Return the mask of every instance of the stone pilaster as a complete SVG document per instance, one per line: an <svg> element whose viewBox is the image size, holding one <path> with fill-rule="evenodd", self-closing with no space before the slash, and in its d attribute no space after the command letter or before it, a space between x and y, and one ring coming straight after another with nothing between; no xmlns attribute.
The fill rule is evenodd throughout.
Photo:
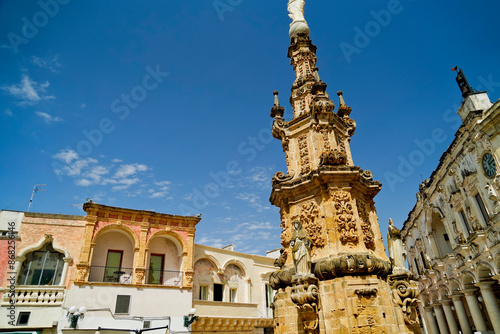
<svg viewBox="0 0 500 334"><path fill-rule="evenodd" d="M468 289L463 291L470 311L476 328L476 331L481 332L487 331L487 327L485 322L481 311L479 305L477 298L478 297L478 293L477 289Z"/></svg>
<svg viewBox="0 0 500 334"><path fill-rule="evenodd" d="M447 322L442 308L440 304L435 304L434 303L433 308L435 314L439 329L439 333L442 334L450 334L447 324Z"/></svg>
<svg viewBox="0 0 500 334"><path fill-rule="evenodd" d="M452 296L452 300L456 310L458 319L459 319L461 330L463 334L472 334L472 330L470 326L465 308L463 302L462 297L464 296L461 294L453 294Z"/></svg>
<svg viewBox="0 0 500 334"><path fill-rule="evenodd" d="M500 308L498 304L497 299L493 291L492 286L495 282L493 281L483 281L476 284L480 289L485 305L495 333L500 333Z"/></svg>
<svg viewBox="0 0 500 334"><path fill-rule="evenodd" d="M453 311L451 308L451 300L442 300L441 303L449 329L451 333L457 333L459 332L459 328L457 324L454 316Z"/></svg>
<svg viewBox="0 0 500 334"><path fill-rule="evenodd" d="M426 306L424 309L425 317L427 321L428 329L430 332L430 334L437 334L441 333L439 331L438 325L436 321L436 319L433 314L434 314L433 309L431 306Z"/></svg>

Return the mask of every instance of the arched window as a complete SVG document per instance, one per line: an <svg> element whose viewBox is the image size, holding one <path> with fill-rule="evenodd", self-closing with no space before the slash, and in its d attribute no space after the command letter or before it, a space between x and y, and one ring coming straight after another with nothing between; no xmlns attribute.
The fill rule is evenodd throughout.
<svg viewBox="0 0 500 334"><path fill-rule="evenodd" d="M64 264L63 257L64 259L64 254L59 252L54 249L51 243L47 243L40 249L26 254L26 258L21 267L18 279L18 285L60 285Z"/></svg>

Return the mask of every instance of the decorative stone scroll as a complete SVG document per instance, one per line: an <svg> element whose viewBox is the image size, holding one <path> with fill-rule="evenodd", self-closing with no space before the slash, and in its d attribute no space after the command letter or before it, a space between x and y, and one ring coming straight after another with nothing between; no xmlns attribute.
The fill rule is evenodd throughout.
<svg viewBox="0 0 500 334"><path fill-rule="evenodd" d="M406 273L402 274L388 275L388 282L392 290L394 303L402 308L404 319L409 326L415 326L419 325L418 314L417 310L419 291L417 283L410 279L412 274Z"/></svg>
<svg viewBox="0 0 500 334"><path fill-rule="evenodd" d="M273 185L276 184L289 181L292 180L295 174L292 172L289 174L285 174L284 172L280 171L276 173L275 173L273 177L272 178L272 183Z"/></svg>
<svg viewBox="0 0 500 334"><path fill-rule="evenodd" d="M299 315L301 318L305 333L311 334L318 332L319 316L318 310L319 308L319 304L318 279L311 275L302 276L297 274L293 279L293 286L291 290L291 300L299 307Z"/></svg>
<svg viewBox="0 0 500 334"><path fill-rule="evenodd" d="M350 193L343 191L337 191L332 194L336 216L337 229L340 234L340 240L343 244L350 243L354 243L354 244L358 242L358 235L352 202L351 201Z"/></svg>

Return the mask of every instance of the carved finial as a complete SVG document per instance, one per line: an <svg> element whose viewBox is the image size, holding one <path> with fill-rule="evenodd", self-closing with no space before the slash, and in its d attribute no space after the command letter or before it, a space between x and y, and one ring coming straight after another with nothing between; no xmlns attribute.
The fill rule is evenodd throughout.
<svg viewBox="0 0 500 334"><path fill-rule="evenodd" d="M318 67L314 67L314 77L316 82L321 82L321 80L319 74L319 69Z"/></svg>
<svg viewBox="0 0 500 334"><path fill-rule="evenodd" d="M473 93L473 89L468 82L468 81L465 75L462 70L456 66L451 70L457 72L457 74L456 81L462 93L462 97L466 98L465 97Z"/></svg>
<svg viewBox="0 0 500 334"><path fill-rule="evenodd" d="M339 97L339 108L337 112L338 116L342 118L349 118L349 116L352 110L352 108L347 106L344 100L342 91L338 91L337 94Z"/></svg>
<svg viewBox="0 0 500 334"><path fill-rule="evenodd" d="M278 90L273 92L274 96L274 106L272 107L270 116L274 118L282 118L284 114L284 107L281 107L279 101L278 94L279 94Z"/></svg>

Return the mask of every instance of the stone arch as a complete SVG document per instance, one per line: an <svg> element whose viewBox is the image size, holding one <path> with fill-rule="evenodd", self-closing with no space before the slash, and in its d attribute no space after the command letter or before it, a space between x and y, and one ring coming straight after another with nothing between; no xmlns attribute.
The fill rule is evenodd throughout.
<svg viewBox="0 0 500 334"><path fill-rule="evenodd" d="M52 247L57 251L64 254L64 260L68 262L72 260L71 259L69 251L64 248L59 246L54 239L52 235L53 234L46 234L43 239L39 239L41 240L36 244L31 246L29 246L20 251L18 255L16 256L16 260L22 262L26 259L26 255L31 252L36 251L44 247L47 243L52 243Z"/></svg>
<svg viewBox="0 0 500 334"><path fill-rule="evenodd" d="M464 288L469 287L478 282L475 274L470 270L467 270L463 272L462 277L462 285Z"/></svg>
<svg viewBox="0 0 500 334"><path fill-rule="evenodd" d="M449 287L448 286L444 284L440 284L437 288L440 299L445 299L445 298L450 296L451 292Z"/></svg>
<svg viewBox="0 0 500 334"><path fill-rule="evenodd" d="M227 260L223 267L225 269L231 264L236 266L240 268L242 271L244 277L247 277L247 272L248 272L245 265L240 261L235 259Z"/></svg>
<svg viewBox="0 0 500 334"><path fill-rule="evenodd" d="M460 291L464 288L463 287L461 284L460 280L456 278L450 278L449 281L449 285L451 292L452 293Z"/></svg>
<svg viewBox="0 0 500 334"><path fill-rule="evenodd" d="M495 254L495 261L494 261L497 273L498 272L500 272L500 253L496 253L498 254Z"/></svg>
<svg viewBox="0 0 500 334"><path fill-rule="evenodd" d="M60 277L57 285L64 285L66 278L69 265L72 259L68 250L58 245L51 234L45 234L44 238L40 239L40 241L34 245L29 246L20 251L18 255L14 258L16 259L14 270L16 283L21 277L21 272L23 269L23 265L27 258L26 258L28 254L33 253L42 249L46 246L50 245L54 251L58 253L63 254L62 263L62 267L57 276ZM54 276L54 280L56 280L56 276ZM32 258L30 261L34 260Z"/></svg>
<svg viewBox="0 0 500 334"><path fill-rule="evenodd" d="M199 260L205 259L211 262L213 262L212 263L217 271L218 271L222 268L220 265L220 264L216 258L210 255L206 254L201 254L197 256L196 256L193 262L194 266Z"/></svg>
<svg viewBox="0 0 500 334"><path fill-rule="evenodd" d="M429 293L429 297L431 304L434 304L439 303L440 299L439 292L435 290L431 290Z"/></svg>
<svg viewBox="0 0 500 334"><path fill-rule="evenodd" d="M166 236L169 240L172 240L177 247L179 251L179 255L183 255L183 253L187 252L187 244L184 238L174 231L160 230L152 234L148 239L146 243L146 249L149 249L151 243L155 238L160 237Z"/></svg>
<svg viewBox="0 0 500 334"><path fill-rule="evenodd" d="M496 272L495 267L490 264L484 261L482 261L477 264L476 272L477 276L477 281L491 280L491 276L492 276L496 274Z"/></svg>
<svg viewBox="0 0 500 334"><path fill-rule="evenodd" d="M134 248L138 248L140 243L139 239L136 234L132 229L125 225L119 224L110 224L101 228L95 233L93 237L92 242L93 243L103 234L107 232L115 230L115 231L119 231L123 232L131 238L134 246Z"/></svg>

